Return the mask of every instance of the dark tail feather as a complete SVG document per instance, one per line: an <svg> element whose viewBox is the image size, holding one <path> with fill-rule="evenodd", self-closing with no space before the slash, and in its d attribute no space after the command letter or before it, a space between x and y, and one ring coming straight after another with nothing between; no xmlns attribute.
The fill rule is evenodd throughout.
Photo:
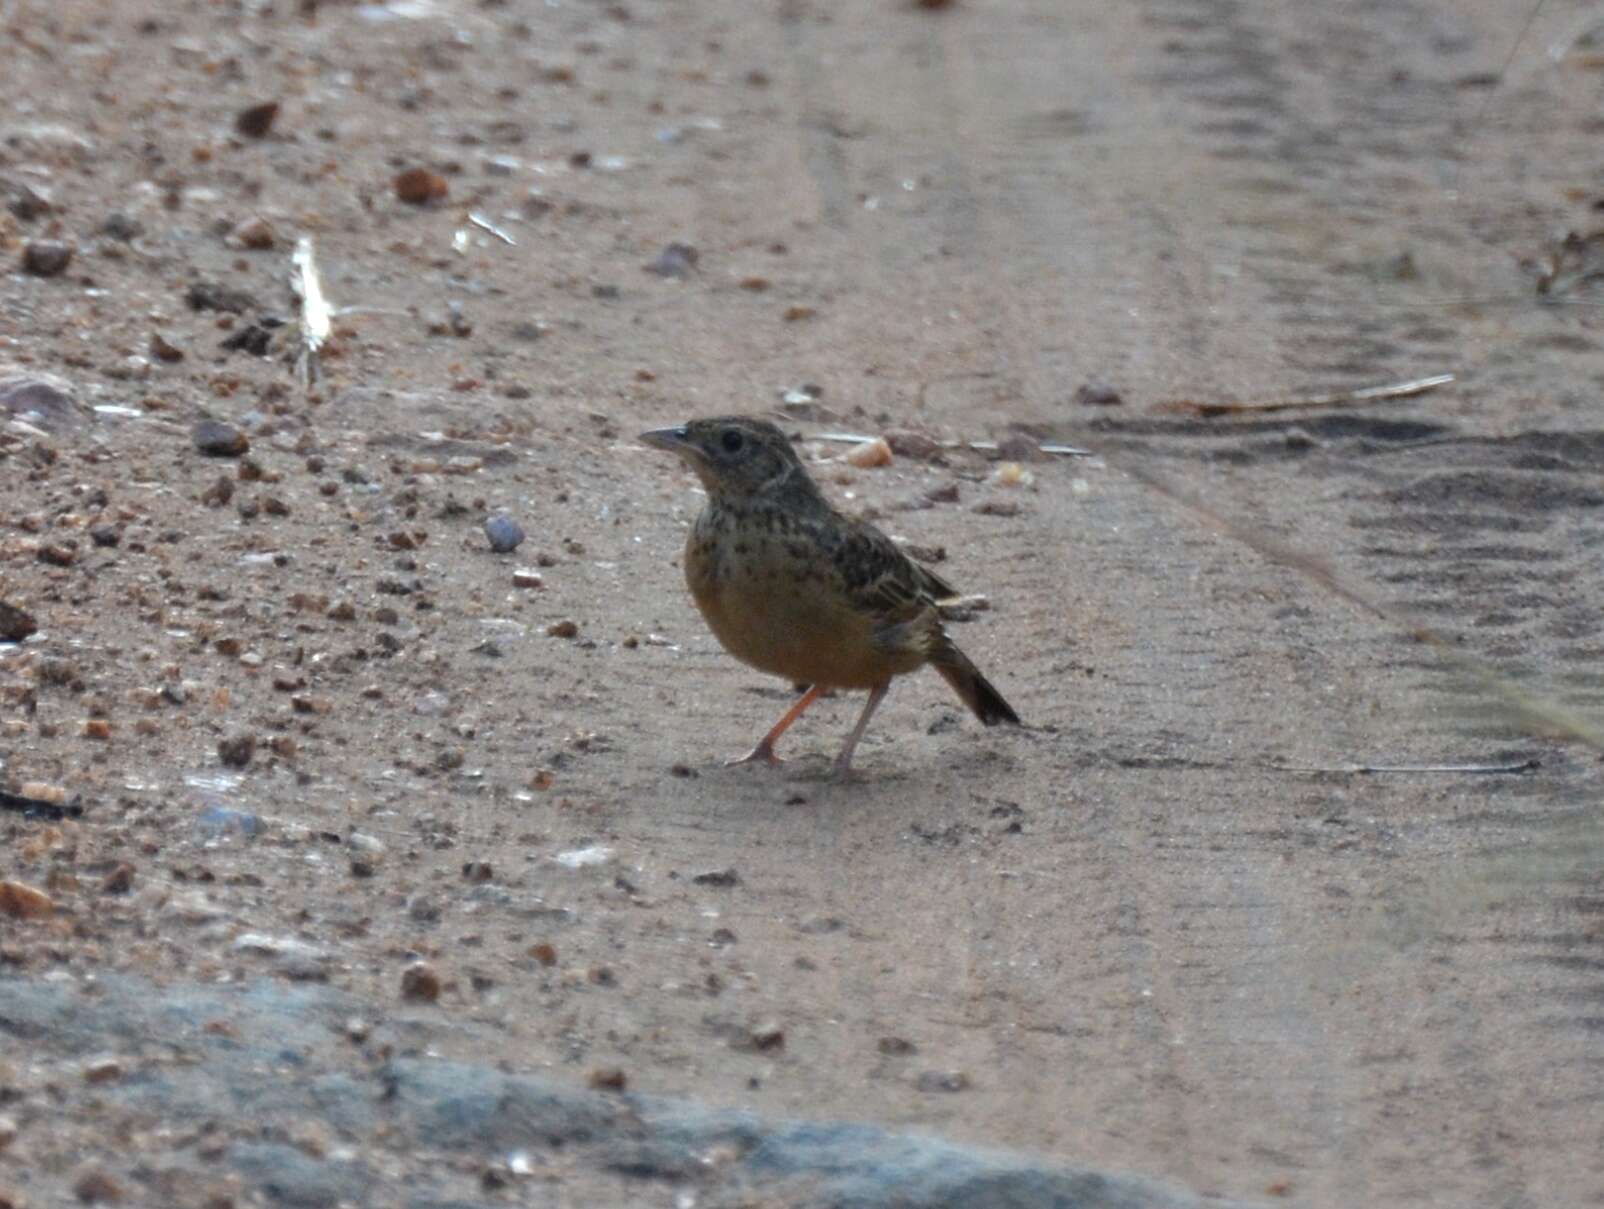
<svg viewBox="0 0 1604 1209"><path fill-rule="evenodd" d="M1021 725L1021 719L998 691L960 650L950 645L931 660L936 669L983 724L989 726L1004 722L1015 725Z"/></svg>

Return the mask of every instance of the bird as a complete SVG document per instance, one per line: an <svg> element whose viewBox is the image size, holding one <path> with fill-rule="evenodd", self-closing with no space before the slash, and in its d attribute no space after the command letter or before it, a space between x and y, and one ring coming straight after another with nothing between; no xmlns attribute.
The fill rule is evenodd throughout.
<svg viewBox="0 0 1604 1209"><path fill-rule="evenodd" d="M746 664L807 689L747 755L726 762L779 764L775 743L825 690L868 690L868 699L835 762L836 777L847 779L856 747L895 677L931 665L984 725L1022 724L1014 709L951 639L942 625L938 603L958 596L949 583L902 552L887 535L867 521L850 518L831 505L807 471L788 438L776 425L760 418L732 415L696 419L640 434L643 444L677 454L698 475L708 498L687 536L682 567L694 603L725 650Z"/></svg>

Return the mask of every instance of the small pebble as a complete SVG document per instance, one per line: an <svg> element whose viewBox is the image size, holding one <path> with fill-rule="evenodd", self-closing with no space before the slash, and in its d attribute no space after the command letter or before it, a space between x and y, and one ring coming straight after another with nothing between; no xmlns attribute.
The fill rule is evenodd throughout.
<svg viewBox="0 0 1604 1209"><path fill-rule="evenodd" d="M262 138L268 134L280 110L280 103L276 100L251 105L236 114L234 125L236 132L251 138Z"/></svg>
<svg viewBox="0 0 1604 1209"><path fill-rule="evenodd" d="M694 271L699 259L699 253L693 246L680 242L672 242L665 246L656 258L644 266L647 271L662 277L672 279L684 279Z"/></svg>
<svg viewBox="0 0 1604 1209"><path fill-rule="evenodd" d="M229 313L238 314L257 309L257 303L253 295L245 290L207 282L197 282L188 287L185 297L186 303L192 310L201 311L212 310Z"/></svg>
<svg viewBox="0 0 1604 1209"><path fill-rule="evenodd" d="M595 1090L618 1092L624 1092L627 1088L627 1076L621 1068L601 1068L591 1072L588 1078L588 1086Z"/></svg>
<svg viewBox="0 0 1604 1209"><path fill-rule="evenodd" d="M65 242L50 240L30 241L23 247L22 266L27 273L41 277L54 277L65 271L73 256L73 247Z"/></svg>
<svg viewBox="0 0 1604 1209"><path fill-rule="evenodd" d="M1012 500L986 500L975 505L972 510L975 514L1005 517L1017 516L1021 510L1020 505Z"/></svg>
<svg viewBox="0 0 1604 1209"><path fill-rule="evenodd" d="M577 637L579 630L578 624L572 620L564 619L553 623L548 626L546 632L548 636L559 638L570 639Z"/></svg>
<svg viewBox="0 0 1604 1209"><path fill-rule="evenodd" d="M175 363L183 360L186 354L184 349L170 341L161 332L153 332L149 341L149 348L151 353L156 359L166 363Z"/></svg>
<svg viewBox="0 0 1604 1209"><path fill-rule="evenodd" d="M101 883L101 893L108 895L118 895L127 893L133 886L136 871L133 865L127 862L120 862L106 874Z"/></svg>
<svg viewBox="0 0 1604 1209"><path fill-rule="evenodd" d="M895 455L913 460L929 461L934 459L942 453L942 445L928 434L908 429L894 429L886 431L883 438Z"/></svg>
<svg viewBox="0 0 1604 1209"><path fill-rule="evenodd" d="M231 230L226 238L226 242L233 246L247 250L258 251L272 250L277 245L277 236L272 224L260 216L253 216L242 221Z"/></svg>
<svg viewBox="0 0 1604 1209"><path fill-rule="evenodd" d="M991 474L991 480L1001 486L1007 487L1028 488L1034 485L1034 474L1017 462L1009 461L998 465Z"/></svg>
<svg viewBox="0 0 1604 1209"><path fill-rule="evenodd" d="M516 549L525 539L525 534L522 528L508 516L498 514L487 518L482 526L493 551L499 553L509 553Z"/></svg>
<svg viewBox="0 0 1604 1209"><path fill-rule="evenodd" d="M43 375L25 376L0 376L0 418L19 418L36 427L56 432L75 425L81 420L82 410L71 395L68 384L58 379L47 380Z"/></svg>
<svg viewBox="0 0 1604 1209"><path fill-rule="evenodd" d="M785 1041L784 1031L778 1023L773 1021L766 1021L753 1026L748 1033L751 1047L759 1051L770 1051L783 1048Z"/></svg>
<svg viewBox="0 0 1604 1209"><path fill-rule="evenodd" d="M44 917L54 911L54 902L47 894L35 888L16 881L0 881L0 915L23 919Z"/></svg>
<svg viewBox="0 0 1604 1209"><path fill-rule="evenodd" d="M52 212L53 206L49 192L41 187L25 183L20 183L9 205L10 212L21 221L30 222Z"/></svg>
<svg viewBox="0 0 1604 1209"><path fill-rule="evenodd" d="M885 439L877 437L872 440L863 442L855 446L845 454L845 460L852 465L861 468L870 468L890 465L893 459L892 450Z"/></svg>
<svg viewBox="0 0 1604 1209"><path fill-rule="evenodd" d="M38 626L34 617L25 610L0 600L0 642L21 642L38 631Z"/></svg>
<svg viewBox="0 0 1604 1209"><path fill-rule="evenodd" d="M1087 406L1113 406L1122 404L1123 400L1119 392L1110 384L1094 379L1082 384L1074 391L1073 399L1075 403Z"/></svg>
<svg viewBox="0 0 1604 1209"><path fill-rule="evenodd" d="M103 741L109 740L112 736L112 726L108 720L99 718L92 718L85 721L82 734L87 738Z"/></svg>
<svg viewBox="0 0 1604 1209"><path fill-rule="evenodd" d="M216 508L225 506L232 500L235 490L233 478L223 474L209 487L201 494L201 501L208 506Z"/></svg>
<svg viewBox="0 0 1604 1209"><path fill-rule="evenodd" d="M914 1043L903 1038L895 1036L884 1036L879 1039L877 1046L879 1053L889 1056L907 1056L916 1052L917 1048Z"/></svg>
<svg viewBox="0 0 1604 1209"><path fill-rule="evenodd" d="M358 832L353 832L346 838L346 845L354 851L362 854L367 858L375 860L382 859L386 852L383 842L372 836Z"/></svg>
<svg viewBox="0 0 1604 1209"><path fill-rule="evenodd" d="M219 457L239 457L249 450L249 442L244 433L231 425L212 420L203 420L196 424L192 432L193 443L198 451L208 456Z"/></svg>
<svg viewBox="0 0 1604 1209"><path fill-rule="evenodd" d="M101 225L101 232L111 238L124 242L131 242L143 233L143 227L137 220L122 212L112 212Z"/></svg>
<svg viewBox="0 0 1604 1209"><path fill-rule="evenodd" d="M283 326L283 321L272 317L264 317L261 321L248 323L220 342L219 348L229 351L243 351L253 356L267 357L272 349L275 332Z"/></svg>
<svg viewBox="0 0 1604 1209"><path fill-rule="evenodd" d="M550 967L555 965L558 959L557 952L554 946L547 942L538 942L530 947L528 951L529 955L545 967Z"/></svg>
<svg viewBox="0 0 1604 1209"><path fill-rule="evenodd" d="M1305 429L1298 427L1290 427L1284 434L1285 445L1287 449L1295 451L1304 451L1316 448L1319 444L1318 440Z"/></svg>
<svg viewBox="0 0 1604 1209"><path fill-rule="evenodd" d="M952 1071L927 1071L921 1073L916 1080L916 1087L920 1092L931 1093L943 1092L948 1093L960 1092L969 1089L972 1084L970 1078L962 1072Z"/></svg>
<svg viewBox="0 0 1604 1209"><path fill-rule="evenodd" d="M740 878L736 869L732 867L727 869L706 872L694 875L691 880L694 884L722 888L730 888L740 884Z"/></svg>
<svg viewBox="0 0 1604 1209"><path fill-rule="evenodd" d="M527 569L519 569L514 571L512 579L514 587L526 589L537 589L543 587L543 578L538 572Z"/></svg>
<svg viewBox="0 0 1604 1209"><path fill-rule="evenodd" d="M426 168L414 167L401 172L393 180L392 185L398 199L408 204L421 206L442 200L449 194L449 184L443 176Z"/></svg>
<svg viewBox="0 0 1604 1209"><path fill-rule="evenodd" d="M73 1184L74 1195L81 1201L87 1204L119 1202L123 1196L123 1189L119 1182L106 1172L98 1169L91 1169L78 1177Z"/></svg>
<svg viewBox="0 0 1604 1209"><path fill-rule="evenodd" d="M196 821L198 828L204 833L213 836L235 833L246 836L255 836L261 829L261 819L252 812L239 810L219 805L211 805L201 812Z"/></svg>
<svg viewBox="0 0 1604 1209"><path fill-rule="evenodd" d="M16 1120L12 1117L5 1115L0 1115L0 1151L6 1149L16 1137L19 1131Z"/></svg>
<svg viewBox="0 0 1604 1209"><path fill-rule="evenodd" d="M255 735L243 734L219 740L217 750L219 758L224 765L237 768L243 768L249 765L254 755L256 744Z"/></svg>
<svg viewBox="0 0 1604 1209"><path fill-rule="evenodd" d="M403 972L401 980L401 993L403 998L411 1001L432 1003L438 1000L442 989L440 979L431 966L423 962L415 962L407 967Z"/></svg>
<svg viewBox="0 0 1604 1209"><path fill-rule="evenodd" d="M1042 457L1041 444L1039 440L1021 432L1012 432L1004 435L999 439L993 456L997 460L1005 462L1025 462L1037 460Z"/></svg>
<svg viewBox="0 0 1604 1209"><path fill-rule="evenodd" d="M82 1070L84 1082L96 1085L118 1081L123 1077L125 1070L122 1060L114 1056L104 1055L88 1060Z"/></svg>

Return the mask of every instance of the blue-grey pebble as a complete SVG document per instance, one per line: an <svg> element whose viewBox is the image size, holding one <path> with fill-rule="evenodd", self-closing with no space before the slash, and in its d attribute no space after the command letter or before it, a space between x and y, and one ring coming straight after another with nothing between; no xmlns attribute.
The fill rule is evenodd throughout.
<svg viewBox="0 0 1604 1209"><path fill-rule="evenodd" d="M248 836L255 836L262 826L259 817L254 813L223 806L212 803L197 818L197 825L204 832L214 836L232 833Z"/></svg>
<svg viewBox="0 0 1604 1209"><path fill-rule="evenodd" d="M497 515L486 518L483 528L492 549L498 553L509 553L516 549L525 539L525 531L514 521L505 515Z"/></svg>

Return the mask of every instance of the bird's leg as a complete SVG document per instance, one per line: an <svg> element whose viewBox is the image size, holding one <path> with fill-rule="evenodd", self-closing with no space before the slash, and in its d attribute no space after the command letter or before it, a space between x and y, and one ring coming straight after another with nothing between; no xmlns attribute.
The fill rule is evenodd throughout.
<svg viewBox="0 0 1604 1209"><path fill-rule="evenodd" d="M872 688L865 706L852 731L849 735L835 763L835 776L844 780L849 774L851 759L858 743L865 732L871 716L889 691L891 682L889 678Z"/></svg>
<svg viewBox="0 0 1604 1209"><path fill-rule="evenodd" d="M822 693L822 686L815 684L808 689L747 755L726 761L726 767L750 762L761 761L774 766L783 762L774 752L774 745L781 736Z"/></svg>

